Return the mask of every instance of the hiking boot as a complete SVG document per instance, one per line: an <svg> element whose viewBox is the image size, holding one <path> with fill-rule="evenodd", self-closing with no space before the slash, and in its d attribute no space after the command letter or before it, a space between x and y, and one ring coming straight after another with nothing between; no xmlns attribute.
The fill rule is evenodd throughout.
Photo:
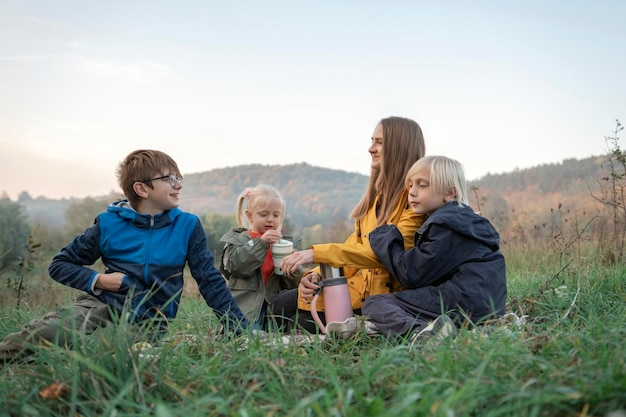
<svg viewBox="0 0 626 417"><path fill-rule="evenodd" d="M423 343L428 340L442 340L449 336L453 336L456 332L456 327L453 321L446 315L442 315L431 322L425 327L418 332L414 332L410 337L410 348L417 344Z"/></svg>

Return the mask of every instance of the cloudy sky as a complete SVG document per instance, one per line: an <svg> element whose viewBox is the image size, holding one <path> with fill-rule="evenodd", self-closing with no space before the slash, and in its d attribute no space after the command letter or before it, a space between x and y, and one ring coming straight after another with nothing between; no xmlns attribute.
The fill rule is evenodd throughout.
<svg viewBox="0 0 626 417"><path fill-rule="evenodd" d="M266 1L0 0L0 190L14 200L21 191L49 198L99 196L118 189L114 169L127 153L138 148L159 148L175 158L184 174L250 163L283 165L304 162L312 165L368 174L370 159L367 150L377 121L392 114L416 119L424 131L428 154L446 154L464 163L468 179L603 153L617 119L626 123L626 1L454 1L366 0Z"/></svg>

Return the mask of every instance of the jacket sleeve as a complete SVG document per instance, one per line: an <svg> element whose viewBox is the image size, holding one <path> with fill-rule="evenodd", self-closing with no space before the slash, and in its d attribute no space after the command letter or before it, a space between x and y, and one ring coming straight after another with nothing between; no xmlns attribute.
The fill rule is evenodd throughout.
<svg viewBox="0 0 626 417"><path fill-rule="evenodd" d="M215 260L213 255L209 249L205 233L198 218L198 220L189 243L189 249L187 257L187 261L192 275L198 284L199 290L209 307L213 310L227 330L234 327L247 328L247 320L233 298L220 271L214 264Z"/></svg>
<svg viewBox="0 0 626 417"><path fill-rule="evenodd" d="M435 285L448 278L460 263L457 254L459 252L455 246L461 241L452 230L436 224L430 224L421 235L417 235L417 244L408 250L404 250L402 237L397 228L392 225L385 225L378 228L371 233L370 240L373 249L387 270L406 288L419 288L431 285Z"/></svg>
<svg viewBox="0 0 626 417"><path fill-rule="evenodd" d="M370 241L371 235L366 235L361 238L357 237L357 228L344 243L331 243L327 244L313 245L315 263L325 263L360 269L361 268L379 268L383 266L379 259L370 246ZM413 213L411 209L404 209L399 219L395 225L401 236L403 244L402 248L410 248L413 246L415 233L423 223L423 216Z"/></svg>
<svg viewBox="0 0 626 417"><path fill-rule="evenodd" d="M62 284L90 293L92 283L98 274L98 272L85 266L94 264L101 256L99 243L100 237L100 228L99 217L97 217L93 225L86 229L84 233L78 236L58 253L53 259L49 267L49 275L56 281Z"/></svg>
<svg viewBox="0 0 626 417"><path fill-rule="evenodd" d="M242 278L252 278L256 279L256 275L258 270L263 264L266 258L270 246L259 237L254 239L251 238L244 243L236 245L232 244L227 244L224 250L224 267L233 277Z"/></svg>

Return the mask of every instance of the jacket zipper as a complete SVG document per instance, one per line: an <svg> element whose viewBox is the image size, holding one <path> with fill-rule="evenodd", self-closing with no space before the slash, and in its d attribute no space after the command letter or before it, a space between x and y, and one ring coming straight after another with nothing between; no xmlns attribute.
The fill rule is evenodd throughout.
<svg viewBox="0 0 626 417"><path fill-rule="evenodd" d="M144 263L144 281L147 287L149 284L149 261L151 257L153 236L155 224L155 218L150 216L149 231L150 235L148 240L148 244L146 247L146 251Z"/></svg>

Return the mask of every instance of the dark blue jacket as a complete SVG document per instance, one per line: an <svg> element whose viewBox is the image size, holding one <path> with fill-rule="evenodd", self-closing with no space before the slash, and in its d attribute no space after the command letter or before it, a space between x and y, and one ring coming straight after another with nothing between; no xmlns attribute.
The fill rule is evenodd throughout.
<svg viewBox="0 0 626 417"><path fill-rule="evenodd" d="M229 320L246 326L245 318L232 297L220 272L214 265L214 258L208 247L205 233L197 216L175 208L155 216L141 214L132 209L127 200L121 200L109 205L107 211L98 215L94 224L59 252L52 261L49 268L50 276L56 281L91 294L114 309L120 311L125 303L129 303L135 320L142 320L162 314L171 319L176 316L183 288L183 269L187 263L203 297L223 323ZM93 264L101 257L107 273L120 272L125 274L119 292L92 290L93 281L99 272L84 266Z"/></svg>
<svg viewBox="0 0 626 417"><path fill-rule="evenodd" d="M466 205L460 206L455 202L449 202L437 210L429 217L415 234L415 247L405 251L403 237L393 225L384 225L371 232L369 236L370 245L381 262L406 289L397 293L398 297L413 305L431 312L437 315L446 312L460 310L468 314L472 321L478 322L485 318L504 314L507 293L505 260L499 248L499 235L488 220L475 213L471 207Z"/></svg>

